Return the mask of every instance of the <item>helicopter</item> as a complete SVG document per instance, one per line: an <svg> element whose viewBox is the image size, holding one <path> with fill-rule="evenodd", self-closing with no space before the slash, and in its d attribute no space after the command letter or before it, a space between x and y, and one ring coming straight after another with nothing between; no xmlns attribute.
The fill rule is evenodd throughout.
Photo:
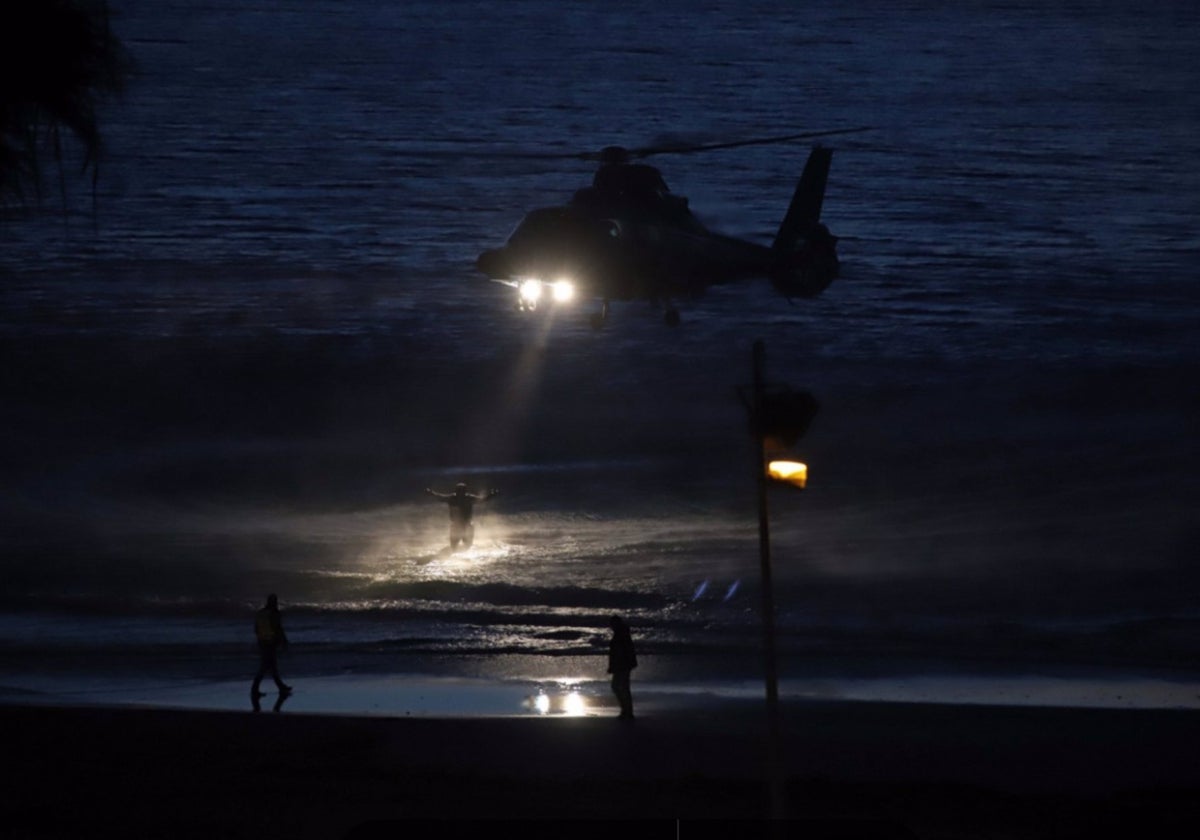
<svg viewBox="0 0 1200 840"><path fill-rule="evenodd" d="M667 145L633 148L610 146L596 152L550 155L599 162L591 184L575 191L568 204L534 209L523 218L502 247L484 251L476 260L476 269L491 280L515 289L517 309L529 313L545 306L562 306L584 296L600 302L600 310L589 317L596 329L607 323L612 301L647 300L661 307L665 324L676 327L681 319L673 300L698 297L711 286L764 277L787 299L816 297L838 277L837 237L819 220L833 151L820 143L812 148L787 210L771 245L760 244L709 230L690 210L687 198L671 193L658 169L639 161L652 155L683 154L783 142L871 130L861 127L702 145Z"/></svg>

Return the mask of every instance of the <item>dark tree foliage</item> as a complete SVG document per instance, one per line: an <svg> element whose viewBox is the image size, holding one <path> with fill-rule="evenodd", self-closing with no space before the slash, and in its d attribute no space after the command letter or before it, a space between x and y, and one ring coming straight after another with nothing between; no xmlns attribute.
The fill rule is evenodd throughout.
<svg viewBox="0 0 1200 840"><path fill-rule="evenodd" d="M91 173L94 188L101 148L101 135L96 111L103 96L120 92L132 68L128 55L110 28L108 4L105 0L1 0L0 5L0 204L25 204L40 195L46 159L53 159L63 186L64 133L76 139L83 149L82 173Z"/></svg>

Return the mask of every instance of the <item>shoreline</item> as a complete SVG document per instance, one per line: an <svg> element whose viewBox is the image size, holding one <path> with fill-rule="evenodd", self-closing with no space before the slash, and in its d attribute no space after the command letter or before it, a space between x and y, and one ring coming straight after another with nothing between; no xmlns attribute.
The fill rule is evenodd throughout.
<svg viewBox="0 0 1200 840"><path fill-rule="evenodd" d="M875 676L823 674L780 679L779 694L783 705L841 702L1068 709L1200 710L1200 692L1195 681L1182 674L1171 677L1122 671L1089 671L1080 673L918 673ZM303 671L283 674L296 691L284 700L284 710L295 713L382 716L456 717L497 716L605 716L616 709L607 678L564 676L504 677L444 671L311 673ZM249 675L236 679L215 675L160 674L152 677L72 671L0 674L0 705L102 706L215 711L250 710ZM637 708L658 715L701 712L717 703L738 703L749 709L763 706L765 691L760 679L636 679L633 685ZM267 680L263 704L275 704L275 688Z"/></svg>

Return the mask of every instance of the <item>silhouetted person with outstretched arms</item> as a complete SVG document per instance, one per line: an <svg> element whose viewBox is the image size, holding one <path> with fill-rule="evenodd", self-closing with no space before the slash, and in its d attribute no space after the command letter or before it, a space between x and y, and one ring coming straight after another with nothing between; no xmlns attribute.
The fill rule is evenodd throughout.
<svg viewBox="0 0 1200 840"><path fill-rule="evenodd" d="M263 677L268 674L272 677L281 696L289 694L293 689L284 683L279 676L277 661L277 653L288 646L288 640L283 628L276 594L269 594L264 606L255 612L254 628L260 655L260 664L251 688L251 695L254 700L264 695L259 689Z"/></svg>
<svg viewBox="0 0 1200 840"><path fill-rule="evenodd" d="M613 632L609 647L608 672L612 675L611 686L621 708L620 719L632 720L634 716L630 682L632 670L637 667L636 655L629 627L620 616L613 615L609 621Z"/></svg>
<svg viewBox="0 0 1200 840"><path fill-rule="evenodd" d="M497 495L498 490L491 490L483 495L475 495L467 492L465 483L459 482L452 493L438 493L426 487L425 493L447 502L449 510L450 521L449 542L451 550L457 550L460 543L467 549L473 544L474 528L472 521L474 503L485 501Z"/></svg>

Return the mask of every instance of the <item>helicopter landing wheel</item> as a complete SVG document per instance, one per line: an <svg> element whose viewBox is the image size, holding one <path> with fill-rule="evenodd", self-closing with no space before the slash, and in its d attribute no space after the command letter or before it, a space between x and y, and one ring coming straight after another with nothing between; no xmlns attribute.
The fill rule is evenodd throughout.
<svg viewBox="0 0 1200 840"><path fill-rule="evenodd" d="M664 322L667 326L674 327L679 325L681 319L680 314L675 308L668 308L664 314Z"/></svg>

